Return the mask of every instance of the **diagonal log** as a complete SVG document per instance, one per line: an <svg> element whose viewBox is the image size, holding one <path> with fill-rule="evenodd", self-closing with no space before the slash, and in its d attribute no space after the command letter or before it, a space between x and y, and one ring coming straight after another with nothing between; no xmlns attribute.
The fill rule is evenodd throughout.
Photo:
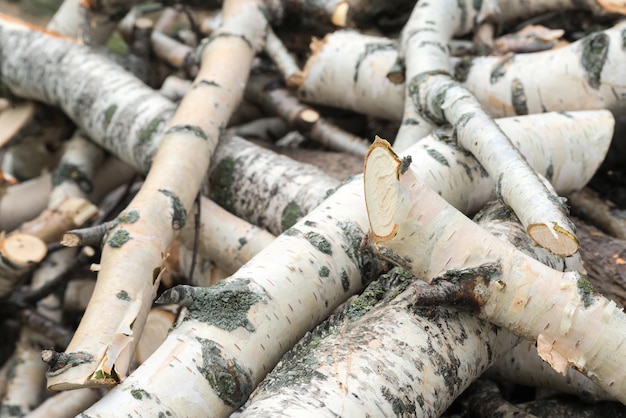
<svg viewBox="0 0 626 418"><path fill-rule="evenodd" d="M626 371L622 359L626 352L626 315L611 301L597 294L583 275L577 272L560 273L522 254L512 246L504 245L453 208L421 181L417 172L397 158L386 141L378 140L372 147L366 159L365 174L365 196L370 222L370 241L380 256L403 266L422 279L454 288L454 292L472 303L480 317L537 343L540 356L563 374L570 365L580 370L606 391L622 402L626 402ZM445 248L463 248L458 252L449 252ZM387 190L384 196L376 190Z"/></svg>

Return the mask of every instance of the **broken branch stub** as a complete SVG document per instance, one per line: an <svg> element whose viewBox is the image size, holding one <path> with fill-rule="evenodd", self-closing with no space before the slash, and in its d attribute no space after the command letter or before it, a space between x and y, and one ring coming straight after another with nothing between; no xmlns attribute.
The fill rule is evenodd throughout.
<svg viewBox="0 0 626 418"><path fill-rule="evenodd" d="M370 241L375 251L382 257L409 270L419 278L429 282L449 281L473 298L478 316L536 343L539 355L556 370L564 374L570 365L581 371L618 400L626 403L626 368L622 360L626 354L626 315L615 303L596 293L586 278L578 272L560 273L525 255L512 246L503 243L460 213L422 182L414 168L398 158L385 141L377 139L366 158L364 174L366 203L370 225ZM379 194L384 190L386 194L384 198Z"/></svg>

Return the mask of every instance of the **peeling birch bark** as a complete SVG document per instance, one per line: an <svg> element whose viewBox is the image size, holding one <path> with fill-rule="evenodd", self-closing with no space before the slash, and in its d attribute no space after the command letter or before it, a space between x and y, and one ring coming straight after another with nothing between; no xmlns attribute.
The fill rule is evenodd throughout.
<svg viewBox="0 0 626 418"><path fill-rule="evenodd" d="M91 301L72 340L63 354L69 360L52 362L48 378L48 387L57 390L91 386L109 386L119 383L127 373L136 343L141 334L146 316L152 302L167 249L178 232L186 222L186 216L197 193L221 132L242 94L252 60L259 45L263 41L266 22L260 7L255 1L234 0L224 3L224 19L221 27L203 47L201 66L192 90L188 92L170 121L142 188L121 216L130 217L111 231L104 247L98 281ZM204 116L210 106L212 118ZM180 140L187 146L180 147Z"/></svg>
<svg viewBox="0 0 626 418"><path fill-rule="evenodd" d="M626 370L621 359L626 353L626 316L614 303L595 293L586 278L578 272L560 273L520 253L513 247L502 244L449 205L420 180L414 169L401 161L383 140L374 144L366 160L365 173L365 196L370 222L370 241L381 256L403 266L422 279L440 283L453 276L467 285L468 297L473 297L479 316L537 343L540 356L559 372L564 373L570 365L582 371L597 384L621 402L626 402ZM465 248L460 254L449 253L441 246ZM384 198L375 189L387 191ZM545 301L546 295L550 295L549 303Z"/></svg>

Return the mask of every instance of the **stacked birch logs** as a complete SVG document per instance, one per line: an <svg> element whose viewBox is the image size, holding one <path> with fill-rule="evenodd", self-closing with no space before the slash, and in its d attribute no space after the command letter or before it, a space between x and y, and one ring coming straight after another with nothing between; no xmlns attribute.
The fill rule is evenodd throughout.
<svg viewBox="0 0 626 418"><path fill-rule="evenodd" d="M45 29L0 13L0 188L0 317L3 336L0 352L0 416L108 417L439 416L443 414L555 416L568 408L575 414L626 414L626 279L626 222L618 207L587 187L612 148L618 150L626 105L626 4L623 0L542 1L458 0L398 2L242 0L137 2L64 0ZM500 390L515 384L536 387L538 393L575 395L581 404L554 397L524 404ZM569 208L610 235L579 222L579 236Z"/></svg>

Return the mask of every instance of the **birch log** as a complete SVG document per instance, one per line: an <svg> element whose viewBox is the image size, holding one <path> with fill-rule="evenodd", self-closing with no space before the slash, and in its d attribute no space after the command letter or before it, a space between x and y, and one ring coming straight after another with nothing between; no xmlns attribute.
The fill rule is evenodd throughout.
<svg viewBox="0 0 626 418"><path fill-rule="evenodd" d="M366 159L365 174L365 195L370 223L370 241L381 256L401 265L428 282L440 283L450 280L465 287L467 299L483 318L537 343L540 356L559 372L564 373L570 365L582 371L601 387L621 402L626 402L626 370L621 359L626 353L626 317L614 302L594 293L593 288L581 273L560 273L523 255L512 246L504 245L459 213L421 181L413 169L396 157L388 144L381 140L373 145ZM455 255L444 250L452 245L466 250ZM387 190L383 197L377 190Z"/></svg>
<svg viewBox="0 0 626 418"><path fill-rule="evenodd" d="M624 82L620 80L620 69L626 65L622 48L622 28L618 26L607 30L593 33L565 47L543 52L522 54L511 54L501 57L477 57L471 60L451 59L455 78L474 94L486 111L499 117L517 114L530 114L548 111L562 111L604 108L620 112L626 107ZM404 100L404 89L402 84L393 84L386 77L387 71L397 61L397 47L394 41L388 38L369 36L350 31L337 31L312 44L312 54L305 65L303 81L299 91L301 96L310 102L338 107L391 120L402 119ZM597 42L598 48L590 47ZM548 69L538 72L538 68Z"/></svg>
<svg viewBox="0 0 626 418"><path fill-rule="evenodd" d="M411 126L412 141L422 139L414 128L426 125L426 121L436 124L450 123L454 127L459 144L474 155L491 175L497 179L496 190L499 197L512 207L532 238L540 245L559 255L569 256L580 248L573 225L567 217L565 207L536 174L507 137L482 108L474 96L451 78L449 56L446 46L454 34L466 33L471 27L473 20L478 18L478 10L474 10L470 1L451 1L421 2L416 5L402 33L401 56L405 61L407 82L405 87L408 95L405 101L405 111L412 102L418 112L410 111L410 115L424 119L408 125L403 124L395 142L400 149L406 148L411 142L404 134L404 126Z"/></svg>
<svg viewBox="0 0 626 418"><path fill-rule="evenodd" d="M140 191L122 215L129 219L112 230L104 247L98 281L91 301L72 340L63 355L68 361L50 363L52 371L48 375L48 386L53 389L66 389L87 386L112 385L118 383L127 373L137 340L140 336L146 316L152 302L166 252L173 239L186 222L186 216L197 193L222 129L241 96L252 60L262 39L266 22L256 1L234 0L225 2L223 25L202 48L202 63L193 89L187 93L172 119L152 163L151 169ZM111 118L119 111L114 108L108 112ZM210 107L212 118L204 117ZM186 147L180 147L180 141L185 141Z"/></svg>
<svg viewBox="0 0 626 418"><path fill-rule="evenodd" d="M413 284L416 278L402 269L395 269L372 284L342 312L319 326L283 358L252 395L241 417L297 416L315 410L316 416L440 416L472 380L476 379L486 367L508 351L519 340L508 331L493 326L466 312L455 312L445 308L417 307L413 304L419 284ZM487 206L480 214L480 223L504 242L514 242L520 250L555 268L563 268L563 260L535 246L510 211L499 202ZM597 388L588 395L606 394ZM596 386L585 378L588 389ZM566 387L564 378L558 383ZM457 250L449 247L448 252Z"/></svg>
<svg viewBox="0 0 626 418"><path fill-rule="evenodd" d="M116 388L86 412L86 416L104 416L113 409L120 414L128 413L151 416L159 412L186 415L206 414L207 408L213 416L225 416L244 402L253 388L295 342L348 297L361 289L378 271L376 259L358 251L364 232L364 211L361 179L357 178L345 184L316 209L283 234L230 278L210 288L179 288L169 293L164 302L177 302L188 307L189 311L152 356ZM434 172L425 164L423 174L434 182L446 182L448 178L470 177L480 185L481 176L468 176L466 169L471 173L479 173L478 164L472 169L462 161L456 164L451 159L449 165L440 164L442 171ZM563 160L554 160L554 175L559 179ZM245 166L235 172L237 176L247 177ZM611 130L607 129L604 140L608 142ZM469 154L458 153L470 160ZM608 112L601 112L610 121ZM606 118L596 127L606 124ZM422 156L429 158L427 149ZM551 151L543 149L543 156ZM205 315L208 309L213 315Z"/></svg>

